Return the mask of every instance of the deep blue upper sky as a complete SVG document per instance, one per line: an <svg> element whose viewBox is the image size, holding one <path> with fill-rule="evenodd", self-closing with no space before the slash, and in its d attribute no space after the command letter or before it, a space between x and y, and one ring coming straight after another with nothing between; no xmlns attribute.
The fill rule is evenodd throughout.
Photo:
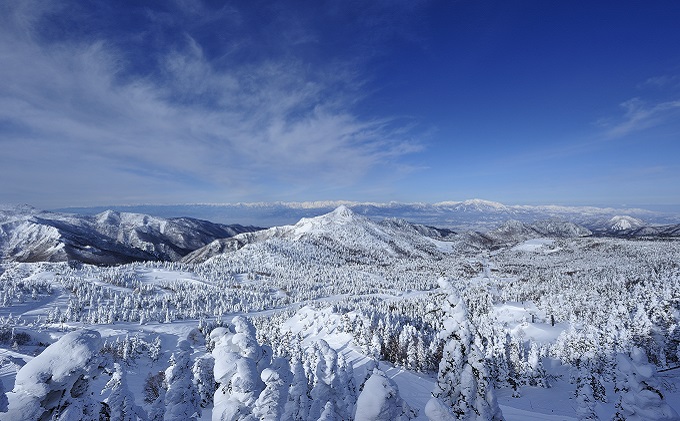
<svg viewBox="0 0 680 421"><path fill-rule="evenodd" d="M39 1L3 2L0 14L0 203L26 203L45 208L110 204L330 200L433 202L479 197L511 204L582 204L609 205L680 204L680 1L547 2L543 1L207 1L179 0L159 2L65 2Z"/></svg>

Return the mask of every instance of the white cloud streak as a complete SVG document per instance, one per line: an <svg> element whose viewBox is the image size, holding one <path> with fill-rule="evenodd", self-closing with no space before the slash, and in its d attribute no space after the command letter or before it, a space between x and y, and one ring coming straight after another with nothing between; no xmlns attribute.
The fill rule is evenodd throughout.
<svg viewBox="0 0 680 421"><path fill-rule="evenodd" d="M351 185L376 168L400 164L400 158L419 150L421 146L399 131L389 119L361 119L352 110L357 100L356 79L340 67L338 71L310 72L299 59L287 57L224 70L209 60L200 44L188 34L183 47L161 53L161 79L127 74L125 54L107 40L97 39L44 43L35 33L38 11L21 8L5 15L0 22L0 80L0 142L4 151L0 158L0 175L4 185L0 190L0 201L14 201L48 191L62 198L43 199L45 204L107 203L123 201L181 201L210 200L210 194L225 193L227 199L251 199L253 193L267 195L267 186L287 184L299 189ZM225 195L212 200L224 201Z"/></svg>
<svg viewBox="0 0 680 421"><path fill-rule="evenodd" d="M638 98L635 98L620 104L625 111L622 121L616 123L608 126L607 133L608 137L613 138L622 137L635 132L655 127L680 117L680 100L674 100L650 104Z"/></svg>

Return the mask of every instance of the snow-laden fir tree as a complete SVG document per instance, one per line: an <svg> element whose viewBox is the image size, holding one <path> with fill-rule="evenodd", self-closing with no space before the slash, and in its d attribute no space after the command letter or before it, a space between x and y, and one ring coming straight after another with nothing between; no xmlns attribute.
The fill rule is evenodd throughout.
<svg viewBox="0 0 680 421"><path fill-rule="evenodd" d="M165 400L166 392L165 383L158 388L158 395L156 399L152 402L148 413L148 417L149 421L165 421Z"/></svg>
<svg viewBox="0 0 680 421"><path fill-rule="evenodd" d="M310 406L310 389L307 377L302 363L298 358L293 358L291 365L293 377L289 389L288 400L286 405L283 419L294 421L303 421L307 420Z"/></svg>
<svg viewBox="0 0 680 421"><path fill-rule="evenodd" d="M439 284L446 296L443 305L443 310L445 314L444 329L439 335L445 342L433 396L428 402L425 408L425 414L432 421L475 420L502 420L502 414L496 400L493 385L486 369L483 353L476 342L468 318L466 305L449 281L440 278Z"/></svg>
<svg viewBox="0 0 680 421"><path fill-rule="evenodd" d="M272 366L263 370L261 374L261 379L265 385L264 389L256 401L253 413L256 419L263 421L277 421L283 419L286 405L288 399L289 387L292 381L293 376L290 370L288 362L282 358L277 358L272 362Z"/></svg>
<svg viewBox="0 0 680 421"><path fill-rule="evenodd" d="M577 405L576 412L579 421L599 421L595 408L596 401L594 397L593 390L589 381L587 373L580 373L577 378L577 381L575 395L575 400Z"/></svg>
<svg viewBox="0 0 680 421"><path fill-rule="evenodd" d="M357 400L354 421L406 421L415 418L415 414L401 397L397 385L390 379L380 369L375 369L369 379L365 382L363 390L359 395Z"/></svg>
<svg viewBox="0 0 680 421"><path fill-rule="evenodd" d="M668 405L656 379L656 369L648 362L647 357L643 350L637 347L632 347L629 357L624 354L617 354L616 390L622 395L616 405L617 410L612 419L614 421L675 421L680 420L678 413Z"/></svg>
<svg viewBox="0 0 680 421"><path fill-rule="evenodd" d="M265 366L265 360L262 350L257 341L254 328L250 322L241 316L237 316L232 321L233 331L223 327L214 329L210 335L211 342L215 344L212 354L215 360L214 371L215 381L219 384L214 396L213 421L226 421L245 420L250 414L255 402L264 388L258 369L258 363Z"/></svg>
<svg viewBox="0 0 680 421"><path fill-rule="evenodd" d="M193 378L193 382L200 397L200 405L203 409L212 406L215 392L214 363L214 358L209 354L200 357L195 360L192 368Z"/></svg>
<svg viewBox="0 0 680 421"><path fill-rule="evenodd" d="M319 417L323 411L328 401L334 405L333 413L337 414L336 399L336 391L334 387L337 383L337 353L323 340L319 340L314 345L317 357L317 362L314 374L314 384L311 390L310 394L312 401L311 403L309 417L313 419Z"/></svg>
<svg viewBox="0 0 680 421"><path fill-rule="evenodd" d="M354 413L354 409L357 398L357 390L354 373L353 365L351 361L347 361L342 354L338 354L338 374L337 379L339 388L345 391L339 397L337 404L339 408L339 413L348 416Z"/></svg>
<svg viewBox="0 0 680 421"><path fill-rule="evenodd" d="M79 330L65 335L20 369L17 374L13 391L8 394L9 405L8 412L1 418L16 421L52 420L59 421L86 421L99 419L100 404L93 400L90 381L101 373L100 363L101 359L99 351L103 347L99 332L88 330Z"/></svg>
<svg viewBox="0 0 680 421"><path fill-rule="evenodd" d="M135 399L127 385L126 373L119 363L114 363L114 373L102 392L111 391L105 401L107 406L108 416L110 420L123 421L147 421L147 414L142 408L135 404Z"/></svg>
<svg viewBox="0 0 680 421"><path fill-rule="evenodd" d="M201 400L197 390L193 382L192 369L192 365L190 359L191 347L186 340L182 340L177 344L177 349L172 355L170 361L170 365L165 372L165 377L167 388L165 399L166 410L165 411L165 421L174 421L195 420L200 416L201 412L200 402Z"/></svg>

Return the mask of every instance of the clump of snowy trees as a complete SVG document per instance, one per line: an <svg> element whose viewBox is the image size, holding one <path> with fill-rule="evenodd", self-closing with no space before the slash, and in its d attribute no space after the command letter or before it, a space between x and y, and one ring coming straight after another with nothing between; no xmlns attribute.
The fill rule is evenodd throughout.
<svg viewBox="0 0 680 421"><path fill-rule="evenodd" d="M6 394L0 389L0 419L23 420L123 420L128 421L151 420L183 420L198 419L204 408L212 408L213 420L225 421L248 420L408 420L416 416L400 396L397 386L379 370L371 368L363 384L356 386L353 365L323 340L316 341L289 357L273 357L269 347L258 342L255 328L248 319L239 316L210 332L212 352L194 357L194 350L188 341L182 339L173 350L167 369L159 376L150 376L146 384L150 388L143 405L138 403L128 388L126 370L122 362L113 362L102 354L103 342L96 331L80 330L66 334L23 367L17 375L14 389ZM93 380L109 374L110 378L100 393L92 389Z"/></svg>

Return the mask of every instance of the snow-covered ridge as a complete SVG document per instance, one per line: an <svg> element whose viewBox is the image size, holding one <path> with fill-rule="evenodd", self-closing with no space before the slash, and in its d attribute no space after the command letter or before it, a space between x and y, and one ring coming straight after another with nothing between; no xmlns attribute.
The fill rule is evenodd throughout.
<svg viewBox="0 0 680 421"><path fill-rule="evenodd" d="M16 208L0 213L0 260L5 261L31 262L36 261L77 261L100 264L114 264L144 260L177 260L188 253L205 245L217 238L229 237L241 232L252 231L256 228L234 225L229 226L190 218L162 218L143 214L109 211L90 216L49 212L41 212L31 208Z"/></svg>

